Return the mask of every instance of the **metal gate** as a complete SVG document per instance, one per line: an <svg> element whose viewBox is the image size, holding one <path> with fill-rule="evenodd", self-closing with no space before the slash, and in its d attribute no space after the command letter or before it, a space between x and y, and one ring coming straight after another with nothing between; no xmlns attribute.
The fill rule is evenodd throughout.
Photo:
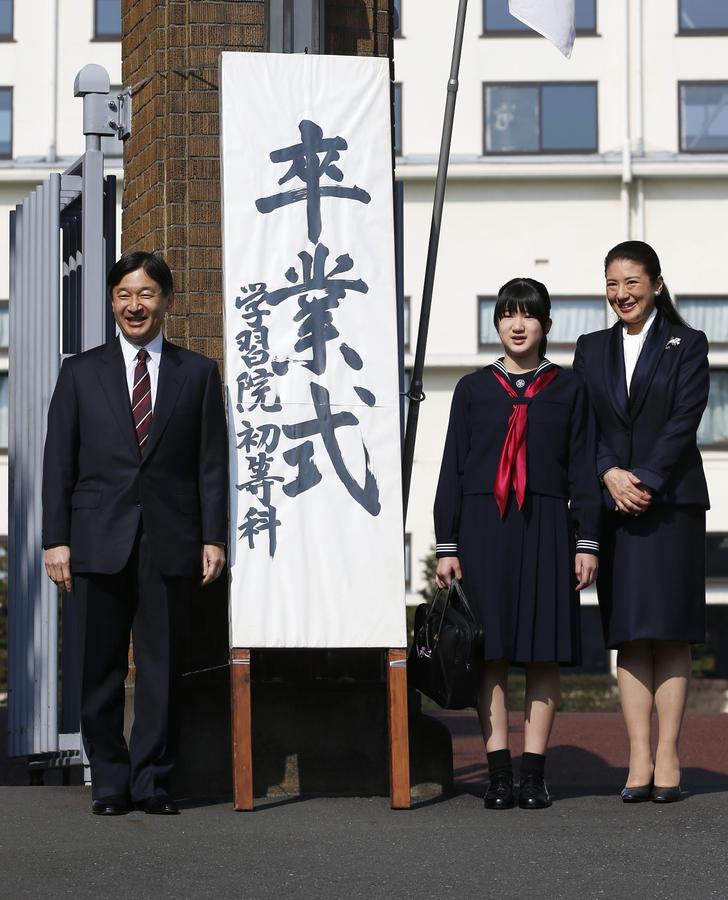
<svg viewBox="0 0 728 900"><path fill-rule="evenodd" d="M85 66L75 79L74 94L83 97L86 152L62 174L53 174L10 213L9 530L9 636L8 751L11 756L53 754L57 763L80 757L79 698L79 615L69 595L62 596L44 572L41 538L41 501L42 459L48 407L63 356L95 346L114 336L114 321L106 298L105 277L116 255L116 178L103 175L104 158L99 145L102 136L121 134L116 118L117 103L109 95L109 75L101 66Z"/></svg>

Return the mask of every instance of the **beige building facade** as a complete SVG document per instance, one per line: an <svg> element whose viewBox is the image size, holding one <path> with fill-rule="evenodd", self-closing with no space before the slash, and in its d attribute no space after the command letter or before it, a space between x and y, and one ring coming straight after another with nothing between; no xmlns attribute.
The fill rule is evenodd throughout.
<svg viewBox="0 0 728 900"><path fill-rule="evenodd" d="M508 14L506 0L483 0L469 3L424 383L427 399L421 411L408 520L412 603L422 585L421 562L433 546L432 507L453 387L461 375L487 364L499 354L492 322L492 301L500 285L515 275L533 276L547 284L554 302L549 358L570 366L577 335L613 324L604 296L603 259L610 246L629 238L649 241L661 257L665 279L686 321L709 334L712 394L699 434L712 501L708 519L708 601L722 606L728 603L728 277L725 262L728 171L728 17L723 4L684 0L576 0L578 33L572 58L566 61L547 41L525 34ZM399 152L395 171L405 186L405 295L410 298L410 349L414 349L457 0L443 0L437 21L416 0L401 0L400 36L395 40ZM593 591L583 602L595 603Z"/></svg>
<svg viewBox="0 0 728 900"><path fill-rule="evenodd" d="M408 519L409 602L423 586L420 568L433 543L432 506L452 391L460 376L490 362L498 353L490 316L494 294L506 279L523 273L545 281L555 301L550 357L565 366L571 363L576 336L612 323L604 298L602 260L610 246L629 237L650 241L660 254L666 280L686 320L707 332L711 342L711 401L700 434L713 505L708 517L708 595L710 604L728 605L728 276L724 265L728 187L728 14L710 0L576 0L578 34L572 58L566 61L548 42L523 31L507 14L507 0L469 0L425 377L426 400L421 413ZM52 171L62 171L83 151L82 102L72 96L74 75L85 63L99 63L109 71L112 85L121 84L120 0L0 0L0 536L7 532L8 212ZM397 176L405 185L405 295L409 298L407 366L412 365L457 0L439 0L437 17L423 0L399 0L400 28L395 41ZM120 199L123 169L118 141L107 141L107 172L117 175Z"/></svg>

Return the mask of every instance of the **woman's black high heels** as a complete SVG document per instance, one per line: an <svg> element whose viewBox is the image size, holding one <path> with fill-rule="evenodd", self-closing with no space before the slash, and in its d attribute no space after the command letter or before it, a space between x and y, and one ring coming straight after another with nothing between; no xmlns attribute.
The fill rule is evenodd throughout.
<svg viewBox="0 0 728 900"><path fill-rule="evenodd" d="M682 793L680 785L675 786L665 787L654 786L651 793L651 798L654 803L668 803L680 801L682 798Z"/></svg>
<svg viewBox="0 0 728 900"><path fill-rule="evenodd" d="M653 783L651 782L646 785L633 787L625 786L622 790L620 795L623 802L628 803L632 803L648 801L654 799L653 792L655 789Z"/></svg>

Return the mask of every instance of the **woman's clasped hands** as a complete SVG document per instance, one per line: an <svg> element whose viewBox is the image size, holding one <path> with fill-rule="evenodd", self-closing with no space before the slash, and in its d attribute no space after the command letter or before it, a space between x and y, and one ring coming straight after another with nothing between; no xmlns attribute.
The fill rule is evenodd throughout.
<svg viewBox="0 0 728 900"><path fill-rule="evenodd" d="M646 511L652 502L652 491L642 483L637 476L627 470L614 467L603 474L602 481L609 491L616 505L616 510L624 514L637 515Z"/></svg>

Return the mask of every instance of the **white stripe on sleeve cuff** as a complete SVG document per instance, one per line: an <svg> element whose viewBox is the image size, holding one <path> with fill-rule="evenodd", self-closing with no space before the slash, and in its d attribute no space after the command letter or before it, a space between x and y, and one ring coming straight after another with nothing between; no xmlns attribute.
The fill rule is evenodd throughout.
<svg viewBox="0 0 728 900"><path fill-rule="evenodd" d="M576 552L581 552L599 554L599 542L591 540L583 540L578 540L576 544Z"/></svg>

